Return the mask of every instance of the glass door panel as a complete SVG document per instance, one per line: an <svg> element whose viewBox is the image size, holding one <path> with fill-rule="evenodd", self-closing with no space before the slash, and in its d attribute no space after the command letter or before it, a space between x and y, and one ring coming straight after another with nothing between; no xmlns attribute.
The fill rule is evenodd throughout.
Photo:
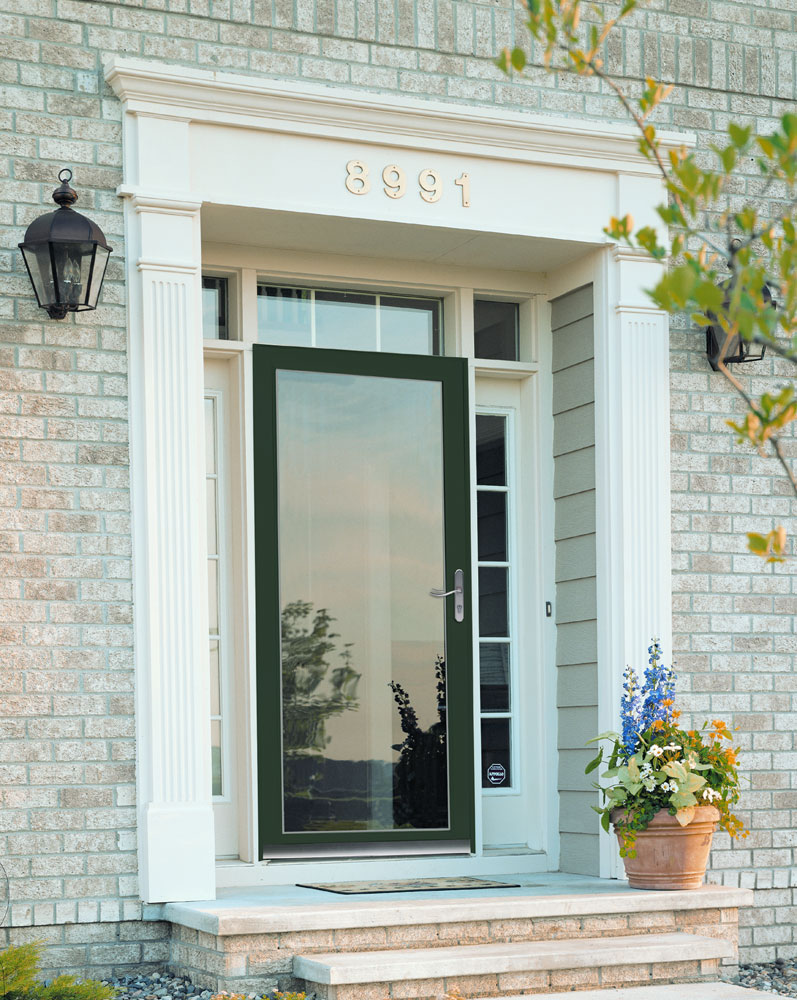
<svg viewBox="0 0 797 1000"><path fill-rule="evenodd" d="M470 838L472 788L470 623L455 621L452 598L433 598L432 589L452 590L455 569L468 567L466 477L460 490L454 482L467 472L464 427L464 365L460 360L255 347L258 619L258 675L264 844Z"/></svg>

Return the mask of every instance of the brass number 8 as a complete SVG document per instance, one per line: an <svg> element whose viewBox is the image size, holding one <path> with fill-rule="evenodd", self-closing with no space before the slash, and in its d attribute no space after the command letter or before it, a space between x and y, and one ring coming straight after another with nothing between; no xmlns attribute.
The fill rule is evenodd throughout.
<svg viewBox="0 0 797 1000"><path fill-rule="evenodd" d="M345 185L349 192L356 195L362 195L367 194L370 190L370 182L368 178L368 169L363 161L355 160L350 160L346 165L347 175Z"/></svg>

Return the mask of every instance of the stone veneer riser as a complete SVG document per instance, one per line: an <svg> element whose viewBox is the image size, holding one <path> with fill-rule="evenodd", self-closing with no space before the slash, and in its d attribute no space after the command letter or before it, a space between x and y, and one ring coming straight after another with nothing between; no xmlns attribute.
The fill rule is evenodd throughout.
<svg viewBox="0 0 797 1000"><path fill-rule="evenodd" d="M468 976L454 976L443 979L413 980L397 983L375 983L338 986L313 986L313 991L320 1000L438 1000L442 997L497 997L509 994L532 995L545 993L552 990L568 988L575 991L597 987L612 988L631 985L650 985L670 983L698 983L715 981L719 971L719 959L603 967L599 965L588 969L560 970Z"/></svg>
<svg viewBox="0 0 797 1000"><path fill-rule="evenodd" d="M171 925L164 921L142 921L74 923L0 928L0 947L38 942L44 945L41 958L41 973L46 979L65 971L69 971L81 977L98 979L130 973L155 971L169 964L171 955L170 938Z"/></svg>
<svg viewBox="0 0 797 1000"><path fill-rule="evenodd" d="M104 82L101 66L117 51L172 63L293 80L311 79L374 91L611 120L623 113L606 88L561 86L536 70L505 79L491 62L502 45L525 40L516 4L443 0L279 1L159 0L141 8L121 1L0 0L4 38L0 150L3 301L0 305L0 387L2 403L0 514L2 654L4 820L0 849L11 883L11 924L17 937L53 938L53 958L63 968L104 968L98 948L111 945L121 957L129 943L116 923L141 920L136 851L135 739L128 485L125 248L121 203L114 191L122 179L121 109ZM797 955L794 765L797 695L794 573L787 565L772 571L746 552L744 533L784 523L794 538L795 503L775 461L733 445L724 421L738 410L738 401L720 375L709 372L687 315L671 323L674 640L682 704L696 726L708 715L738 726L746 777L740 808L752 835L741 843L716 835L708 880L757 890L756 906L741 913L740 942L744 959L757 961ZM607 67L634 82L649 74L677 88L656 116L665 126L696 132L701 155L722 138L729 118L767 132L777 115L794 108L797 20L792 0L662 0L633 15L609 49ZM54 171L67 162L74 168L81 209L101 224L114 248L98 312L50 323L36 307L17 247L31 218L50 210ZM770 357L738 370L748 389L773 389L792 369ZM760 197L760 177L743 174L733 198ZM78 925L97 943L69 939ZM591 790L590 779L578 773L578 795Z"/></svg>
<svg viewBox="0 0 797 1000"><path fill-rule="evenodd" d="M292 957L299 953L345 952L484 944L514 941L545 941L600 936L611 937L684 931L737 942L738 912L735 907L673 911L652 911L483 921L473 920L460 922L277 932L219 936L172 924L171 968L206 988L244 992L272 987L302 989L305 984L292 976ZM528 992L520 983L505 981L493 990L486 987L475 993L456 983L463 995L495 995L496 991ZM558 974L543 988L567 985ZM730 972L734 960L723 960L724 972ZM602 982L617 975L616 970L608 970ZM344 1000L340 992L327 1000ZM649 981L664 982L658 973ZM617 981L638 982L629 972L630 979ZM352 994L345 1000L361 1000ZM585 980L584 987L598 983ZM375 1000L385 1000L384 992Z"/></svg>

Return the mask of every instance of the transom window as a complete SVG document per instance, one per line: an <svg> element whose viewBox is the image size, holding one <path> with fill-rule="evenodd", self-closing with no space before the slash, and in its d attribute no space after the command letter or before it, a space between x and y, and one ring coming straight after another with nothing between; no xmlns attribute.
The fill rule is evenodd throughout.
<svg viewBox="0 0 797 1000"><path fill-rule="evenodd" d="M430 355L441 355L441 301L437 299L258 284L257 303L258 341L265 344Z"/></svg>

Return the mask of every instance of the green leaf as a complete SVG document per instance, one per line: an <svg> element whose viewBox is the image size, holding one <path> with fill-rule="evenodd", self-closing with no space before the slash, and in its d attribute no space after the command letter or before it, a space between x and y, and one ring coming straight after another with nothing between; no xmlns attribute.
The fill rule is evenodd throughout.
<svg viewBox="0 0 797 1000"><path fill-rule="evenodd" d="M722 308L724 300L724 291L711 281L701 281L694 290L694 297L697 302L704 310L716 313Z"/></svg>
<svg viewBox="0 0 797 1000"><path fill-rule="evenodd" d="M619 734L615 732L611 731L607 731L592 738L587 741L587 745L593 743L606 739L615 741L619 740Z"/></svg>
<svg viewBox="0 0 797 1000"><path fill-rule="evenodd" d="M601 818L601 825L604 831L608 833L610 830L610 815L608 811L603 811Z"/></svg>
<svg viewBox="0 0 797 1000"><path fill-rule="evenodd" d="M731 122L728 127L728 133L734 145L739 149L745 147L749 141L752 129L749 127L743 127Z"/></svg>
<svg viewBox="0 0 797 1000"><path fill-rule="evenodd" d="M721 163L727 175L733 171L737 161L737 150L732 146L728 146L720 154Z"/></svg>
<svg viewBox="0 0 797 1000"><path fill-rule="evenodd" d="M603 748L601 747L597 756L593 760L589 762L585 768L585 774L588 774L595 770L602 762L603 758Z"/></svg>
<svg viewBox="0 0 797 1000"><path fill-rule="evenodd" d="M516 47L511 50L510 58L512 67L519 72L523 70L527 63L527 57L525 52L521 47Z"/></svg>

